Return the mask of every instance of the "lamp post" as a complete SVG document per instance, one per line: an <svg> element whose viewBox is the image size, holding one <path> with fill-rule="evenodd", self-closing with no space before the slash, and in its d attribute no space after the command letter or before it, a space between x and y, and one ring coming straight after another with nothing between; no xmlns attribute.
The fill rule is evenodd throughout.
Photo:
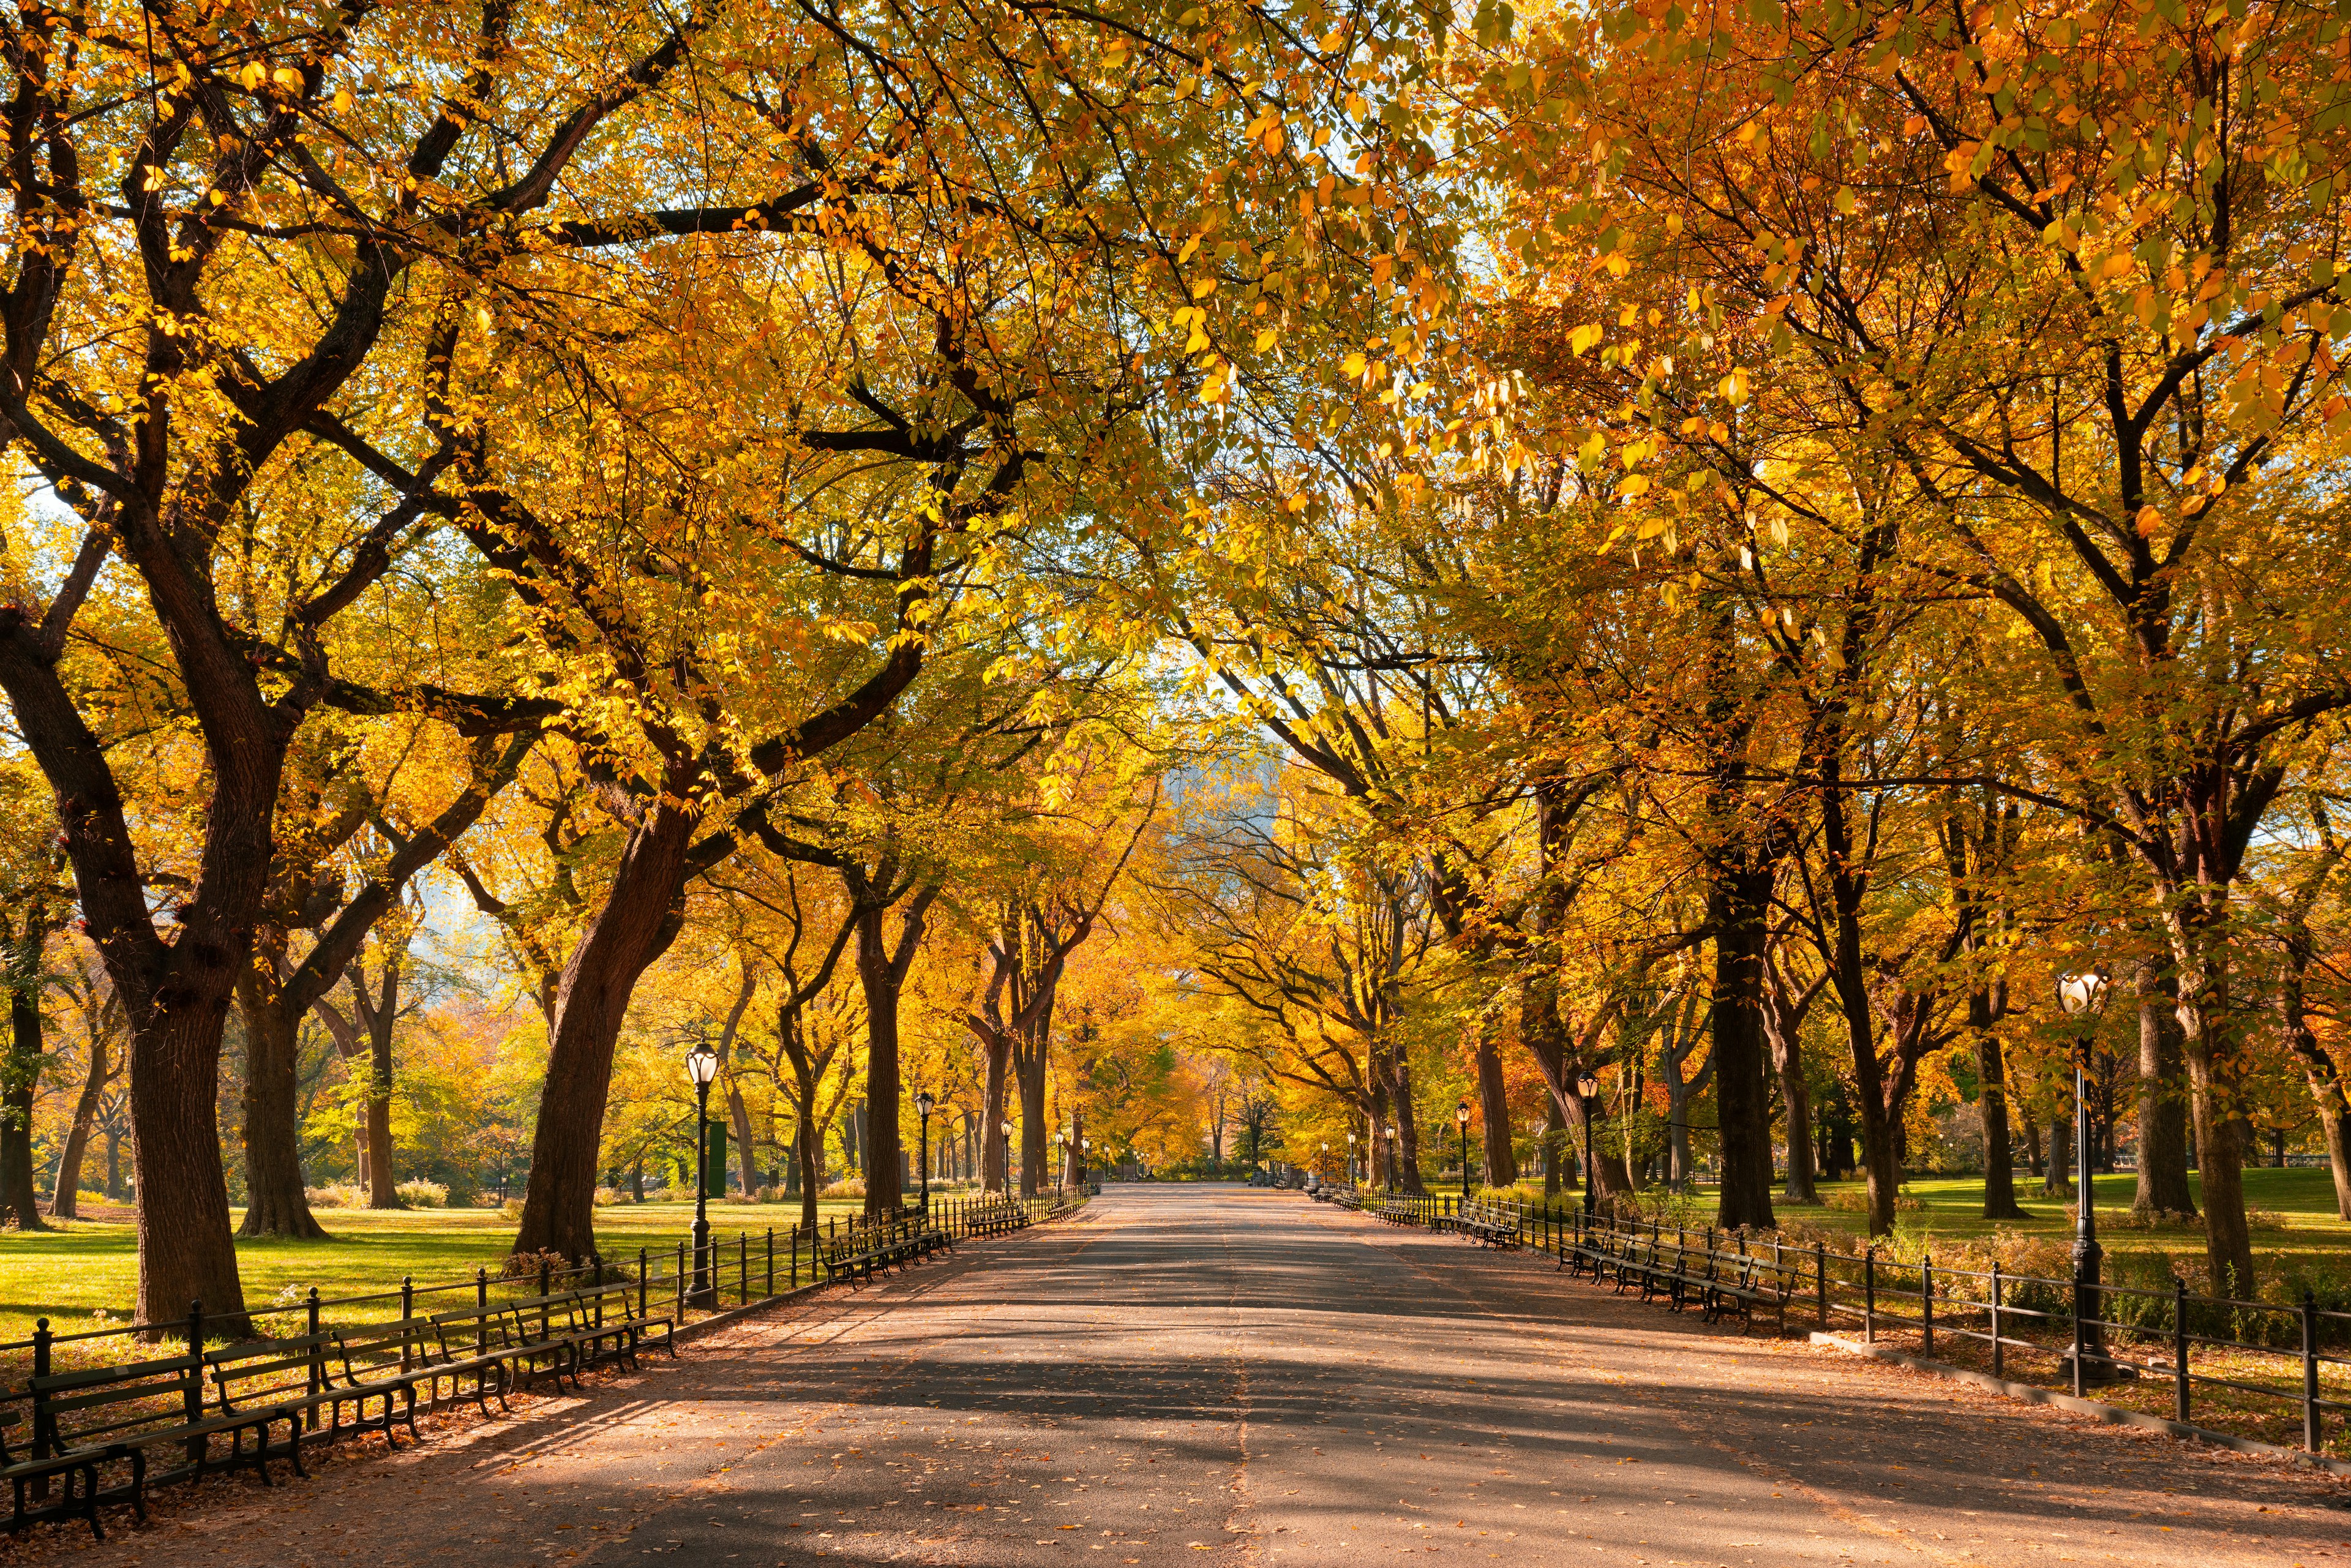
<svg viewBox="0 0 2351 1568"><path fill-rule="evenodd" d="M1389 1155L1389 1186L1391 1191L1400 1189L1401 1134L1399 1124L1392 1123L1388 1129Z"/></svg>
<svg viewBox="0 0 2351 1568"><path fill-rule="evenodd" d="M927 1090L919 1090L914 1099L920 1122L920 1148L919 1162L920 1189L920 1210L926 1219L928 1207L928 1166L927 1122L936 1102Z"/></svg>
<svg viewBox="0 0 2351 1568"><path fill-rule="evenodd" d="M2111 1361L2104 1345L2100 1300L2102 1249L2095 1236L2091 1120L2088 1112L2087 1074L2098 1021L2110 991L2105 973L2093 969L2085 973L2062 975L2057 981L2058 1000L2065 1014L2080 1022L2074 1073L2076 1134L2077 1223L2073 1255L2078 1354L2066 1358L2074 1387L2128 1380L2136 1370Z"/></svg>
<svg viewBox="0 0 2351 1568"><path fill-rule="evenodd" d="M1352 1129L1346 1134L1347 1150L1347 1178L1350 1187L1356 1184L1356 1164L1355 1146L1358 1141L1357 1135Z"/></svg>
<svg viewBox="0 0 2351 1568"><path fill-rule="evenodd" d="M1470 1112L1465 1098L1457 1103L1457 1122L1459 1133L1461 1157L1461 1180L1462 1198L1466 1204L1470 1195L1467 1132L1470 1117Z"/></svg>
<svg viewBox="0 0 2351 1568"><path fill-rule="evenodd" d="M709 1229L706 1216L708 1133L707 1101L717 1065L717 1055L706 1042L698 1042L686 1053L685 1065L697 1096L697 1144L695 1215L693 1227L694 1276L690 1299L693 1305L715 1307L708 1266Z"/></svg>
<svg viewBox="0 0 2351 1568"><path fill-rule="evenodd" d="M1330 1146L1326 1139L1320 1143L1317 1176L1319 1184L1328 1185L1328 1156Z"/></svg>
<svg viewBox="0 0 2351 1568"><path fill-rule="evenodd" d="M1090 1138L1081 1138L1079 1142L1080 1150L1077 1169L1078 1186L1081 1195L1085 1190L1090 1172L1092 1142Z"/></svg>
<svg viewBox="0 0 2351 1568"><path fill-rule="evenodd" d="M1596 1186L1593 1158L1593 1119L1590 1104L1601 1087L1596 1074L1587 1071L1579 1075L1576 1086L1583 1113L1584 1145L1583 1175L1584 1186L1583 1207L1588 1228L1596 1210Z"/></svg>
<svg viewBox="0 0 2351 1568"><path fill-rule="evenodd" d="M1061 1194L1068 1158L1069 1139L1066 1133L1057 1130L1054 1134L1054 1143L1056 1150L1055 1170L1057 1197Z"/></svg>

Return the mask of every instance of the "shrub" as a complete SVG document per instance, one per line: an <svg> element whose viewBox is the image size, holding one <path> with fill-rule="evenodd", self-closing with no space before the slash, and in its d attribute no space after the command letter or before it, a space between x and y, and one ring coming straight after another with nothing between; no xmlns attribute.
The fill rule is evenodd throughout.
<svg viewBox="0 0 2351 1568"><path fill-rule="evenodd" d="M364 1188L353 1184L332 1184L324 1186L306 1188L306 1197L311 1207L340 1208L362 1208L367 1207L368 1199Z"/></svg>
<svg viewBox="0 0 2351 1568"><path fill-rule="evenodd" d="M819 1194L820 1198L831 1199L862 1198L866 1196L866 1184L862 1177L851 1177L832 1183L823 1187Z"/></svg>
<svg viewBox="0 0 2351 1568"><path fill-rule="evenodd" d="M397 1184L395 1191L400 1202L411 1207L421 1208L440 1208L446 1206L449 1190L445 1184L422 1178L415 1178Z"/></svg>

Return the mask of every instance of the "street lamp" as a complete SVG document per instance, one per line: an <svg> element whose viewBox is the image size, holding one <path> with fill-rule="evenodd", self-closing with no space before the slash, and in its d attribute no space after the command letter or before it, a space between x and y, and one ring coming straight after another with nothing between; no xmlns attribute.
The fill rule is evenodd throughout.
<svg viewBox="0 0 2351 1568"><path fill-rule="evenodd" d="M1356 1182L1356 1163L1355 1147L1358 1141L1357 1135L1352 1129L1346 1134L1347 1150L1347 1176L1349 1186L1353 1186Z"/></svg>
<svg viewBox="0 0 2351 1568"><path fill-rule="evenodd" d="M928 1207L928 1182L927 1123L936 1102L927 1090L919 1090L914 1099L920 1121L920 1155L919 1161L921 1213L927 1218Z"/></svg>
<svg viewBox="0 0 2351 1568"><path fill-rule="evenodd" d="M1391 1192L1400 1188L1401 1134L1399 1124L1391 1124L1388 1129L1389 1152L1390 1155L1389 1184Z"/></svg>
<svg viewBox="0 0 2351 1568"><path fill-rule="evenodd" d="M1580 1074L1576 1085L1583 1113L1584 1139L1583 1171L1584 1192L1583 1207L1587 1230L1595 1214L1595 1167L1593 1164L1593 1122L1591 1103L1599 1091L1600 1082L1596 1074L1587 1070Z"/></svg>
<svg viewBox="0 0 2351 1568"><path fill-rule="evenodd" d="M1080 1143L1080 1154L1077 1171L1078 1184L1081 1193L1084 1192L1090 1169L1092 1143L1090 1138L1081 1138Z"/></svg>
<svg viewBox="0 0 2351 1568"><path fill-rule="evenodd" d="M1057 1196L1061 1192L1068 1155L1069 1140L1067 1133L1057 1130L1054 1134L1054 1143L1056 1146L1056 1188Z"/></svg>
<svg viewBox="0 0 2351 1568"><path fill-rule="evenodd" d="M1462 1198L1466 1205L1470 1194L1467 1136L1467 1131L1470 1117L1470 1112L1465 1098L1457 1103L1457 1122L1459 1132L1461 1156L1461 1178Z"/></svg>
<svg viewBox="0 0 2351 1568"><path fill-rule="evenodd" d="M1330 1146L1327 1140L1321 1141L1318 1163L1318 1184L1328 1185L1328 1156Z"/></svg>
<svg viewBox="0 0 2351 1568"><path fill-rule="evenodd" d="M691 1301L694 1305L716 1307L708 1267L709 1228L706 1215L708 1139L707 1101L719 1060L707 1042L697 1042L686 1054L685 1065L697 1096L697 1142L695 1213L693 1228L694 1270Z"/></svg>
<svg viewBox="0 0 2351 1568"><path fill-rule="evenodd" d="M2110 992L2106 977L2095 968L2085 973L2061 975L2056 982L2059 1003L2066 1015L2080 1021L2075 1072L2077 1225L2074 1251L2077 1352L2067 1359L2077 1396L2085 1385L2102 1385L2133 1378L2136 1370L2114 1362L2107 1355L2099 1322L2102 1249L2096 1239L2092 1174L2093 1145L2086 1078L2098 1021Z"/></svg>
<svg viewBox="0 0 2351 1568"><path fill-rule="evenodd" d="M1008 1196L1011 1186L1009 1161L1009 1140L1014 1127L1008 1118L999 1123L1001 1140L1000 1175L1005 1186L1005 1192Z"/></svg>

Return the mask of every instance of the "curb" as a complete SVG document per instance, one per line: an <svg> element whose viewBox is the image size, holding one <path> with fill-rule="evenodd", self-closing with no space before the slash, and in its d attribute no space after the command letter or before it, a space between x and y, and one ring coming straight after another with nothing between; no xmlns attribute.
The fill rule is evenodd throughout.
<svg viewBox="0 0 2351 1568"><path fill-rule="evenodd" d="M2146 1430L2250 1455L2289 1461L2339 1476L2351 1477L2351 1462L2310 1454L2301 1449L2231 1435L2047 1389L2001 1379L1976 1371L1814 1330L1808 1334L1809 1343L1891 1364L1946 1380L1969 1384L2025 1402L2051 1406L2111 1424Z"/></svg>

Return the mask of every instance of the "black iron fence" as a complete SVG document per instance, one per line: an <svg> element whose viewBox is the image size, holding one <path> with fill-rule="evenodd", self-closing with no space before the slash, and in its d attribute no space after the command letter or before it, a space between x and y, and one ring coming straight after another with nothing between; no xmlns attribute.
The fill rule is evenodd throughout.
<svg viewBox="0 0 2351 1568"><path fill-rule="evenodd" d="M2300 1417L2302 1448L2314 1455L2325 1450L2330 1416L2351 1416L2351 1312L2320 1308L2310 1292L2292 1305L2193 1294L2175 1277L2169 1289L2111 1284L2085 1287L2075 1281L1937 1265L1930 1256L1901 1260L1870 1247L1858 1255L1784 1242L1776 1235L1623 1219L1502 1196L1474 1200L1515 1220L1526 1246L1604 1275L1668 1267L1698 1276L1740 1279L1771 1295L1792 1322L1808 1317L1819 1330L1856 1329L1865 1343L1901 1338L1930 1358L1954 1343L1979 1347L1994 1377L2068 1386L2076 1395L2098 1394L2124 1382L2146 1389L2168 1385L2171 1418L2184 1425L2219 1424L2231 1409L2269 1410ZM1416 1196L1362 1189L1348 1204L1396 1224L1447 1225L1461 1210L1458 1197Z"/></svg>
<svg viewBox="0 0 2351 1568"><path fill-rule="evenodd" d="M409 1323L469 1309L479 1314L510 1302L545 1318L549 1300L578 1291L600 1329L612 1288L628 1295L638 1320L665 1318L675 1326L826 1281L828 1260L857 1247L853 1228L869 1222L859 1216L711 1238L698 1252L689 1239L640 1246L632 1252L567 1265L553 1255L508 1257L498 1272L480 1267L469 1277L423 1282L404 1276L397 1289L328 1297L315 1287L231 1317L193 1301L186 1315L165 1322L131 1322L58 1333L41 1317L30 1339L0 1343L0 1452L39 1460L52 1456L40 1385L56 1375L136 1368L163 1355L202 1356L210 1346L254 1336L309 1344L311 1393L323 1388L329 1375L321 1336L387 1323ZM956 1239L1003 1232L1073 1208L1085 1196L1075 1189L1023 1199L995 1195L932 1198L925 1220L911 1207L902 1219ZM436 1383L420 1409L446 1406L461 1396L454 1382L444 1396ZM319 1412L307 1412L306 1427L315 1432ZM409 1370L403 1348L399 1370Z"/></svg>

